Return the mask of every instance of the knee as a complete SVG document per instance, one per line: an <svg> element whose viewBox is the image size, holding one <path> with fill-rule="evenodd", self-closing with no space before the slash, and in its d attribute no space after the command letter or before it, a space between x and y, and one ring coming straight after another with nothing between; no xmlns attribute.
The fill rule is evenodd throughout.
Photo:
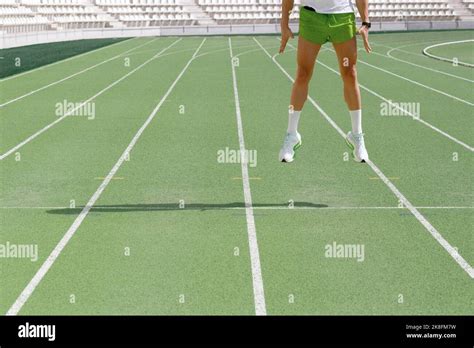
<svg viewBox="0 0 474 348"><path fill-rule="evenodd" d="M357 72L356 67L355 65L351 65L347 67L344 67L341 71L341 76L344 82L347 83L355 83L357 80Z"/></svg>
<svg viewBox="0 0 474 348"><path fill-rule="evenodd" d="M299 66L297 70L296 83L299 84L308 84L311 78L312 74L312 70L305 67Z"/></svg>

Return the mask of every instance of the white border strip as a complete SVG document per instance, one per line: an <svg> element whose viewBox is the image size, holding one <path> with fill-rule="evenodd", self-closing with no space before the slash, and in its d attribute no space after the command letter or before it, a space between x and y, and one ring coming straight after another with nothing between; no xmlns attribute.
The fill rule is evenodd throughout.
<svg viewBox="0 0 474 348"><path fill-rule="evenodd" d="M258 245L252 203L248 170L248 165L244 158L245 146L242 122L235 67L233 61L234 58L232 48L231 38L229 37L228 39L230 55L230 61L232 68L233 85L235 101L235 107L238 130L239 143L242 156L241 165L243 189L244 193L246 215L248 235L251 263L253 286L255 309L256 315L266 315L266 308L263 283Z"/></svg>
<svg viewBox="0 0 474 348"><path fill-rule="evenodd" d="M207 39L204 39L194 53L192 57L181 71L154 109L145 122L133 138L114 166L77 217L71 226L42 265L35 275L5 315L17 315L18 313L29 298L59 256L62 251L66 246L88 214L91 209L105 189L128 156L142 134L151 122L167 98L186 71Z"/></svg>
<svg viewBox="0 0 474 348"><path fill-rule="evenodd" d="M422 50L423 54L431 58L452 63L455 62L451 59L442 57L434 55L430 53L428 53L428 50L435 47L460 43L470 42L474 42L474 40L470 39L472 40L465 40L446 42L437 44L426 47ZM469 67L474 67L474 64L467 63L459 61L458 60L458 64L461 65Z"/></svg>
<svg viewBox="0 0 474 348"><path fill-rule="evenodd" d="M474 278L474 269L469 264L442 236L429 222L408 200L379 169L372 161L368 160L367 162L371 168L377 175L389 188L399 200L415 217L427 230L449 254L468 275L472 278ZM316 103L312 97L308 95L308 99L313 105L343 138L345 138L345 134L329 115ZM282 66L276 61L275 56L272 57L268 51L262 46L258 40L254 37L255 42L259 45L266 54L293 83L295 81Z"/></svg>

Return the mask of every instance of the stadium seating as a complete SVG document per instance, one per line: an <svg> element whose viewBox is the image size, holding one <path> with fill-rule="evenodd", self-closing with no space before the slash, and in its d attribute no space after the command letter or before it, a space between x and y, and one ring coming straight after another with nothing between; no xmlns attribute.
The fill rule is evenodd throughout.
<svg viewBox="0 0 474 348"><path fill-rule="evenodd" d="M281 0L119 0L1 0L0 11L0 30L8 33L49 30L57 30L91 28L185 26L205 24L242 24L277 23L281 15ZM458 20L467 16L471 18L474 13L474 0L370 0L369 9L372 21ZM296 22L299 17L299 6L294 7L290 17L291 21Z"/></svg>

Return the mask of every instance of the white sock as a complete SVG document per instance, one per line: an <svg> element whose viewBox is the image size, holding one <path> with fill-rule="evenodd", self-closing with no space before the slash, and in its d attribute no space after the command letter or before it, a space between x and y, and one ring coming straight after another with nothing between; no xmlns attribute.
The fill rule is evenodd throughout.
<svg viewBox="0 0 474 348"><path fill-rule="evenodd" d="M361 134L362 132L362 110L360 109L358 110L352 110L348 111L350 112L352 127L352 132L355 134Z"/></svg>
<svg viewBox="0 0 474 348"><path fill-rule="evenodd" d="M294 135L296 134L298 126L299 119L300 117L301 111L290 111L289 113L289 117L287 133Z"/></svg>

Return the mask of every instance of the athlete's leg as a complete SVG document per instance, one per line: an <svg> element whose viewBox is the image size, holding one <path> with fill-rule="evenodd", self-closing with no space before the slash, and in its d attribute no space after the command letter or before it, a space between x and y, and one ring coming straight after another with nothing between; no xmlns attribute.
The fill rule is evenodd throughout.
<svg viewBox="0 0 474 348"><path fill-rule="evenodd" d="M337 55L341 77L344 85L344 97L349 110L357 110L361 109L361 101L359 87L357 79L356 63L357 61L357 49L356 38L355 37L343 43L332 43Z"/></svg>
<svg viewBox="0 0 474 348"><path fill-rule="evenodd" d="M297 72L291 95L291 99L290 103L295 111L300 111L302 108L307 98L309 85L313 72L316 59L322 45L320 45L313 43L299 36L298 40L297 61Z"/></svg>
<svg viewBox="0 0 474 348"><path fill-rule="evenodd" d="M355 37L342 43L333 43L337 55L341 77L344 85L344 98L349 109L352 126L352 131L347 134L346 140L349 146L353 151L354 159L359 162L363 162L369 159L368 157L362 132L362 119L361 100L356 68L357 56L357 48L356 39Z"/></svg>
<svg viewBox="0 0 474 348"><path fill-rule="evenodd" d="M321 45L313 43L299 36L298 42L297 59L297 72L291 95L290 104L287 133L282 147L279 154L279 160L283 162L291 162L294 160L295 152L301 145L301 137L297 130L301 111L307 98L309 83L312 76L316 58L321 47Z"/></svg>

